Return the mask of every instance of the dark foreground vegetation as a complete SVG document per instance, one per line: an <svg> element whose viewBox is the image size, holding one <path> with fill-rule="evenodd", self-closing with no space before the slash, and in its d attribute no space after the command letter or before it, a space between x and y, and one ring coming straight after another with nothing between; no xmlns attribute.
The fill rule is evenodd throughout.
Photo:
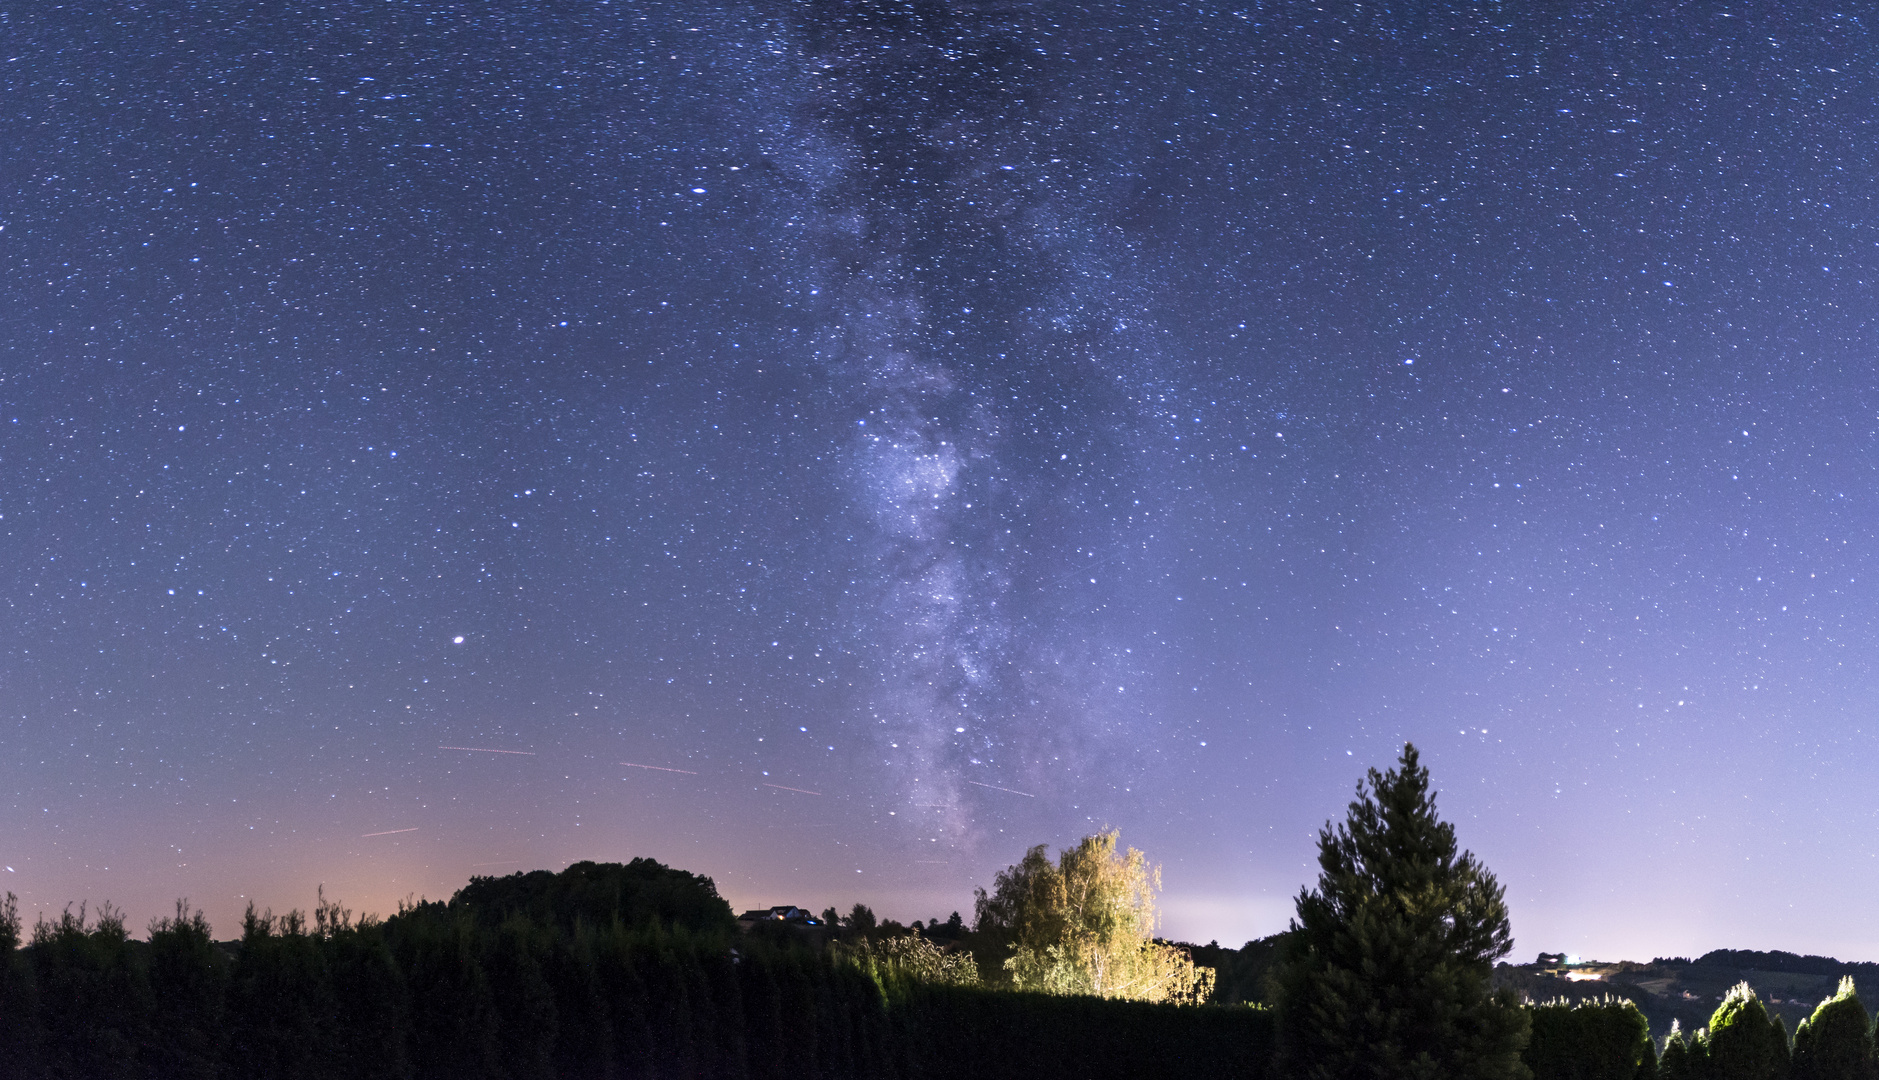
<svg viewBox="0 0 1879 1080"><path fill-rule="evenodd" d="M1852 978L1863 1001L1879 1001L1879 964L1843 962L1832 958L1775 951L1715 950L1695 958L1662 957L1646 962L1589 963L1581 966L1574 974L1589 981L1568 982L1560 965L1549 963L1499 966L1495 981L1535 1000L1624 997L1634 1001L1650 1020L1652 1032L1661 1040L1674 1023L1687 1033L1702 1029L1733 986L1746 982L1755 988L1768 1013L1780 1017L1786 1030L1793 1033L1823 999L1833 996L1843 978Z"/></svg>
<svg viewBox="0 0 1879 1080"><path fill-rule="evenodd" d="M1088 838L1053 865L1036 848L980 899L977 924L881 925L859 904L850 918L738 924L710 880L645 859L473 880L448 901L407 905L390 919L359 918L322 896L311 916L248 911L239 941L215 942L202 915L183 904L135 941L113 908L38 922L26 943L11 895L0 910L0 1080L350 1080L608 1080L612 1078L881 1078L1407 1080L1879 1080L1872 1025L1850 973L1829 971L1830 961L1769 953L1653 963L1682 971L1623 984L1636 994L1534 1004L1507 983L1508 922L1500 887L1436 816L1427 775L1409 746L1395 771L1370 773L1345 823L1320 835L1320 876L1287 934L1234 951L1149 941L1145 862L1106 835ZM1694 1031L1681 1018L1657 1041L1635 996L1694 1002L1721 959L1763 971L1782 963L1788 981L1848 975L1794 1030L1739 981ZM1135 896L1139 906L1103 904L1105 938L1067 900L1106 888Z"/></svg>
<svg viewBox="0 0 1879 1080"><path fill-rule="evenodd" d="M1259 1077L1271 1053L1271 1014L1246 1007L1183 1007L931 984L837 958L814 938L789 931L740 935L710 881L642 859L625 866L579 863L566 871L477 880L446 903L422 903L382 922L359 920L323 901L311 918L249 913L239 943L218 946L199 915L185 911L152 925L148 941L132 940L113 911L40 925L22 950L8 947L0 1009L0 1077L122 1078L542 1080L591 1077L854 1078L937 1077Z"/></svg>

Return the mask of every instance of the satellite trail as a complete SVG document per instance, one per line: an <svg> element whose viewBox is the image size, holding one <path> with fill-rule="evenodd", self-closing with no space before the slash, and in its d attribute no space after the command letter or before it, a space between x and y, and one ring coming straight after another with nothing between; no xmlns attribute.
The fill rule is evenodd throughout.
<svg viewBox="0 0 1879 1080"><path fill-rule="evenodd" d="M439 749L506 754L522 756L536 756L535 752L531 752L495 749L454 746L440 746Z"/></svg>
<svg viewBox="0 0 1879 1080"><path fill-rule="evenodd" d="M1003 787L967 780L968 784L1030 798L1035 798L1035 795Z"/></svg>
<svg viewBox="0 0 1879 1080"><path fill-rule="evenodd" d="M822 793L765 782L764 786L810 795L820 796Z"/></svg>
<svg viewBox="0 0 1879 1080"><path fill-rule="evenodd" d="M691 775L699 775L695 771L641 764L629 762L619 762L618 764L631 767Z"/></svg>
<svg viewBox="0 0 1879 1080"><path fill-rule="evenodd" d="M414 831L418 831L418 827L405 828L361 834L361 838L389 835Z"/></svg>

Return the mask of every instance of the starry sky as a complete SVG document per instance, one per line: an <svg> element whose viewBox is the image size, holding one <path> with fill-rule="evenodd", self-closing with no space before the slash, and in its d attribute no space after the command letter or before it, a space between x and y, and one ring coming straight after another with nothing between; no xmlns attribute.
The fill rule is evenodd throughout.
<svg viewBox="0 0 1879 1080"><path fill-rule="evenodd" d="M1858 7L1760 2L1065 4L1043 2L387 3L0 5L0 882L30 913L110 899L138 926L188 896L227 937L249 899L281 911L326 895L379 913L483 875L645 855L713 877L732 904L869 905L903 921L958 911L1026 848L1112 827L1164 866L1166 932L1232 944L1281 929L1315 869L1315 832L1406 739L1423 748L1446 816L1507 886L1518 948L1637 959L1739 946L1879 958L1878 670L1875 39Z"/></svg>

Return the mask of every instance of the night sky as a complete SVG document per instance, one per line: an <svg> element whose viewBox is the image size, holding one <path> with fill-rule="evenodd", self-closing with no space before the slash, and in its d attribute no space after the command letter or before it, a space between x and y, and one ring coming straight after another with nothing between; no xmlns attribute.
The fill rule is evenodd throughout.
<svg viewBox="0 0 1879 1080"><path fill-rule="evenodd" d="M1425 750L1446 816L1507 887L1521 960L1542 949L1635 960L1737 946L1879 959L1879 393L1873 316L1879 269L1879 45L1858 6L1756 3L780 4L567 3L11 4L0 11L0 878L31 914L110 899L139 927L186 895L231 937L243 906L310 907L316 891L380 914L483 875L645 855L713 877L732 904L869 905L902 921L950 914L1028 847L1112 827L1163 865L1168 934L1233 944L1281 929L1315 869L1315 830L1409 739Z"/></svg>

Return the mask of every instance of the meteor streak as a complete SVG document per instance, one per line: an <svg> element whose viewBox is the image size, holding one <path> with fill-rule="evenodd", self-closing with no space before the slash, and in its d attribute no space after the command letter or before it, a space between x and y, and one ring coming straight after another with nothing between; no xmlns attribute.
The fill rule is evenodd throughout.
<svg viewBox="0 0 1879 1080"><path fill-rule="evenodd" d="M764 786L810 795L820 796L822 793L816 792L765 782Z"/></svg>
<svg viewBox="0 0 1879 1080"><path fill-rule="evenodd" d="M418 827L406 828L361 834L361 838L389 835L414 831L418 831Z"/></svg>
<svg viewBox="0 0 1879 1080"><path fill-rule="evenodd" d="M1003 787L967 780L968 784L1030 798L1035 798L1035 795Z"/></svg>
<svg viewBox="0 0 1879 1080"><path fill-rule="evenodd" d="M678 773L689 775L699 775L695 771L625 762L619 762L618 764L637 768Z"/></svg>
<svg viewBox="0 0 1879 1080"><path fill-rule="evenodd" d="M536 756L535 752L531 752L495 749L454 746L440 746L439 749L506 754L525 756Z"/></svg>

